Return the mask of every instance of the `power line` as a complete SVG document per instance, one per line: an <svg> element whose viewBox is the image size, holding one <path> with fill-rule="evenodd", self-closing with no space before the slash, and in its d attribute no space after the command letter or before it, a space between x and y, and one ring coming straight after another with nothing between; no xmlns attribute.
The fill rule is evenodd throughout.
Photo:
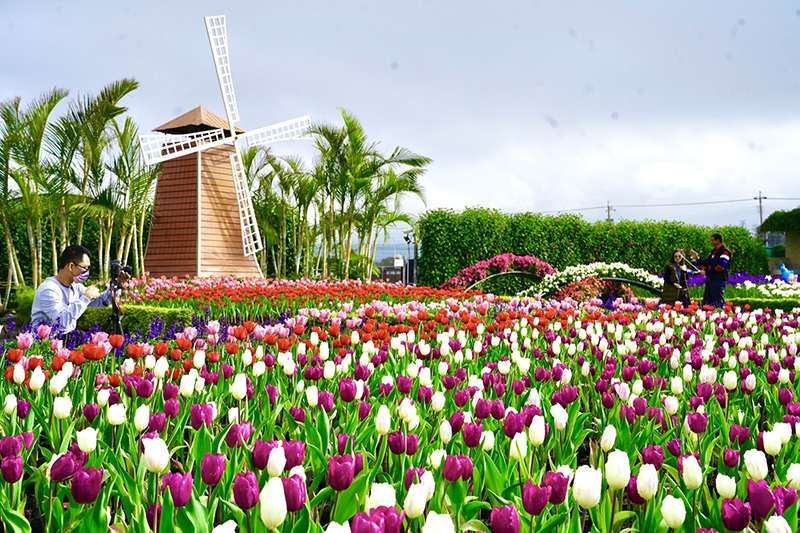
<svg viewBox="0 0 800 533"><path fill-rule="evenodd" d="M612 206L609 200L608 205L571 209L563 209L550 211L540 212L540 214L546 214L587 211L601 209L606 210L609 217L611 211L617 208L639 208L662 207L673 207L699 205L706 205L730 203L750 202L761 199L768 199L764 196L761 196L761 192L759 192L759 197L740 199L713 201L688 202L657 204L628 204ZM781 198L769 197L770 200L777 200L800 201L800 198Z"/></svg>

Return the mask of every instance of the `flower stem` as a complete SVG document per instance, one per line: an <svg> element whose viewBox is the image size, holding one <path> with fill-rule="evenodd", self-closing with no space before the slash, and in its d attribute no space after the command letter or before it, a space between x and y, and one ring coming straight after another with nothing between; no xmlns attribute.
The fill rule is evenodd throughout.
<svg viewBox="0 0 800 533"><path fill-rule="evenodd" d="M612 490L612 506L610 522L609 529L609 533L613 533L614 527L614 520L616 509L616 490Z"/></svg>

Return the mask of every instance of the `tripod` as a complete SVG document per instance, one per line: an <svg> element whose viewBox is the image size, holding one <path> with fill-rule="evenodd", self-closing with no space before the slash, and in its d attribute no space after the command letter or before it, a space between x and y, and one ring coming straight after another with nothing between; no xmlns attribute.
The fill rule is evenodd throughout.
<svg viewBox="0 0 800 533"><path fill-rule="evenodd" d="M116 285L116 281L112 280L110 284L111 302L112 311L111 316L107 319L106 324L104 329L107 331L111 330L111 334L115 334L124 335L121 323L122 317L124 314L119 306L117 302L116 293L117 286Z"/></svg>

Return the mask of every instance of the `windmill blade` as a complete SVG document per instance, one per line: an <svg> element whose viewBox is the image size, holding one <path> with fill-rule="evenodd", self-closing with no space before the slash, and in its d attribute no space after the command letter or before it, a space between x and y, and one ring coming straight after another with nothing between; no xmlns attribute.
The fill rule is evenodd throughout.
<svg viewBox="0 0 800 533"><path fill-rule="evenodd" d="M238 108L235 97L229 61L227 36L225 15L205 17L205 22L214 61L231 133L235 136L234 124L239 121Z"/></svg>
<svg viewBox="0 0 800 533"><path fill-rule="evenodd" d="M250 131L239 136L246 142L248 147L260 146L266 144L278 141L289 140L307 140L312 138L309 134L311 126L310 114L300 117L255 130Z"/></svg>
<svg viewBox="0 0 800 533"><path fill-rule="evenodd" d="M148 134L139 136L142 154L146 164L151 165L200 151L223 144L233 142L229 139L226 140L223 129L217 129L180 135L162 134Z"/></svg>
<svg viewBox="0 0 800 533"><path fill-rule="evenodd" d="M262 245L260 233L255 215L251 197L245 174L238 151L235 151L230 157L236 195L241 224L243 247L245 257L253 255L262 249Z"/></svg>

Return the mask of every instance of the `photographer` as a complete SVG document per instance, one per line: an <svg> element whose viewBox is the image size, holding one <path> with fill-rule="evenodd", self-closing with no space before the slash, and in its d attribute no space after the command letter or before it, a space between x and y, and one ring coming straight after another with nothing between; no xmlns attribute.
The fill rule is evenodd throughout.
<svg viewBox="0 0 800 533"><path fill-rule="evenodd" d="M103 307L111 304L112 296L110 288L102 293L93 285L87 287L82 284L88 280L90 269L89 250L82 246L72 245L63 250L58 263L59 273L44 280L36 291L31 312L31 322L35 326L43 322L60 326L62 334L75 330L78 318L85 312L87 307ZM122 284L130 279L129 272L121 271L116 281Z"/></svg>
<svg viewBox="0 0 800 533"><path fill-rule="evenodd" d="M707 258L703 260L699 259L699 254L693 250L689 251L692 261L698 266L702 268L706 275L706 278L703 301L704 306L708 305L722 309L725 305L724 295L726 285L730 275L730 263L732 256L730 251L725 246L723 240L722 235L718 233L713 233L709 240L714 249Z"/></svg>

